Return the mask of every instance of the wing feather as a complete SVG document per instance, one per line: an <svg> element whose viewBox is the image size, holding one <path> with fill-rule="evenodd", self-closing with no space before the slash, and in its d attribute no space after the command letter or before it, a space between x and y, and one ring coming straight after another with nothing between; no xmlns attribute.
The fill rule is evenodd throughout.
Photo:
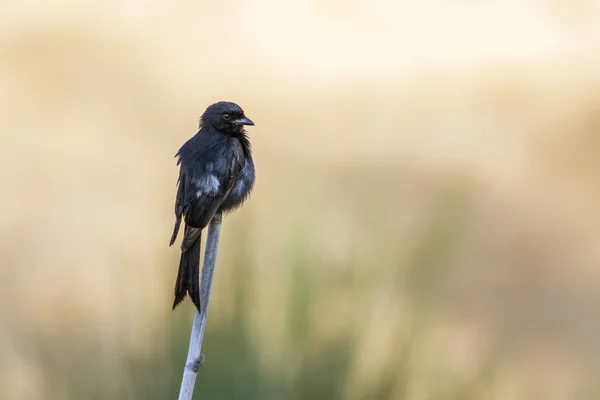
<svg viewBox="0 0 600 400"><path fill-rule="evenodd" d="M213 137L204 133L196 135L195 142L189 141L178 152L180 172L175 208L176 222L171 240L171 244L176 240L182 217L188 227L199 229L197 233L192 229L187 230L182 243L182 250L188 248L195 240L200 233L200 230L206 227L237 182L245 163L245 159L242 145L235 139L221 136Z"/></svg>

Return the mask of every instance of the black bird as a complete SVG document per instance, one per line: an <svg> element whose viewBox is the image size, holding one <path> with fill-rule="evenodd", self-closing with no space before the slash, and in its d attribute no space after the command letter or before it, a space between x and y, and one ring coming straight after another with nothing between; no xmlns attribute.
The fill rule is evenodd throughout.
<svg viewBox="0 0 600 400"><path fill-rule="evenodd" d="M185 230L181 248L181 255L175 287L173 309L184 300L187 292L200 313L199 268L201 233L216 213L232 211L240 206L248 197L253 187L255 179L255 172L249 139L243 126L255 124L244 113L241 107L234 103L222 101L209 106L200 118L199 131L182 146L176 155L180 168L175 207L176 222L170 242L171 246L177 237L182 217L185 222Z"/></svg>

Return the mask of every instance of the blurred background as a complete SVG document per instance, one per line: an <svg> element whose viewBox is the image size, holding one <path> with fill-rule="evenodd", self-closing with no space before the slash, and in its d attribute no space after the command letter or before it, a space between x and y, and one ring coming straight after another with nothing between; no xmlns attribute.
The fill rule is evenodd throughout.
<svg viewBox="0 0 600 400"><path fill-rule="evenodd" d="M600 212L600 3L592 0L454 1L180 1L6 1L0 3L0 191L0 399L166 399L178 396L194 310L188 301L174 312L170 310L179 249L167 246L172 229L176 177L175 151L196 132L198 118L208 104L224 99L238 102L257 125L249 129L259 175L253 195L243 209L225 218L204 347L207 361L195 385L198 399L406 399L411 400L600 399Z"/></svg>

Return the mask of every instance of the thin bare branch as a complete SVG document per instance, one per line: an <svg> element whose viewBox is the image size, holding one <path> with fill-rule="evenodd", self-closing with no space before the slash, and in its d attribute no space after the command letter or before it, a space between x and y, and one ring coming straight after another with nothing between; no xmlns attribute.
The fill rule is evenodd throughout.
<svg viewBox="0 0 600 400"><path fill-rule="evenodd" d="M208 308L211 292L219 241L222 218L221 214L216 214L211 221L208 227L208 231L200 287L201 313L196 310L192 328L190 343L179 396L179 400L192 400L197 373L200 367L204 362L204 356L201 352L202 343L206 325Z"/></svg>

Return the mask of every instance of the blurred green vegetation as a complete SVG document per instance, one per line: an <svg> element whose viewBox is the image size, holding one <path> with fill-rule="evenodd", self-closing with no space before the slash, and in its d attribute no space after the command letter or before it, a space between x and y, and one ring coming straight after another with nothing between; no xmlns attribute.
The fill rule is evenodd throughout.
<svg viewBox="0 0 600 400"><path fill-rule="evenodd" d="M248 261L250 249L240 246L229 266L233 279L230 285L233 308L227 322L216 324L209 320L204 349L208 361L199 374L196 386L196 396L203 398L236 399L346 399L344 388L351 374L360 329L348 329L316 351L313 344L318 341L313 310L321 306L315 288L326 292L337 288L329 288L322 275L313 271L320 268L319 258L310 249L311 227L318 226L305 215L292 227L287 260L292 282L284 317L289 329L287 361L295 365L293 377L286 376L285 367L280 371L265 371L252 341L250 319L249 284L260 290L261 282L252 281L252 275L257 266ZM43 335L32 339L49 387L50 398L125 399L161 399L174 397L178 391L189 338L192 309L187 304L164 321L169 325L166 336L153 338L161 350L142 358L133 357L125 348L121 354L106 354L99 343L75 336L71 338L60 337L54 342ZM454 241L460 238L467 193L463 186L456 185L439 198L440 203L432 218L429 229L415 249L407 271L406 281L397 277L393 289L412 295L410 316L415 321L406 334L394 339L387 360L392 367L377 379L378 383L361 394L359 398L374 399L405 398L413 375L411 363L415 347L428 329L436 302L435 293L443 289L438 281L443 280L445 263ZM471 380L454 384L442 390L433 390L430 399L479 399L486 384L485 374L493 373L482 368L482 372ZM360 270L368 265L340 265L329 267L343 271L335 278L353 292L360 291ZM357 312L355 324L358 328L366 315ZM244 243L243 229L234 240ZM500 360L495 356L492 366Z"/></svg>
<svg viewBox="0 0 600 400"><path fill-rule="evenodd" d="M445 181L435 197L437 201L427 218L426 229L407 255L389 260L398 266L390 283L394 302L404 302L401 331L393 333L382 360L386 368L354 392L347 385L354 379L353 370L360 358L358 352L365 325L372 316L360 303L376 295L364 279L375 281L381 278L374 265L356 263L352 260L335 265L327 264L313 238L322 216L317 212L309 213L310 203L298 213L289 229L284 262L279 268L289 269L290 289L284 294L286 307L279 316L286 327L285 349L278 367L268 369L260 355L260 346L252 332L253 290L261 290L266 283L257 278L258 265L253 261L251 245L247 244L247 222L242 224L222 247L221 251L235 250L226 260L226 265L217 265L217 281L229 277L229 283L217 290L214 302L225 296L230 297L231 303L227 318L214 318L221 310L211 309L204 348L207 361L197 377L196 396L200 398L239 399L402 399L415 397L415 388L423 378L422 357L430 343L431 334L447 316L448 308L443 304L449 290L447 286L450 261L464 237L466 219L473 197L473 187L460 179ZM101 341L77 332L64 331L60 336L50 337L39 331L27 340L36 346L31 349L47 383L44 398L129 399L156 399L173 398L178 391L184 362L186 357L193 309L188 303L162 320L167 326L159 336L148 330L151 350L143 355L134 355L125 345L107 353ZM427 399L486 399L494 390L494 382L503 369L511 369L519 363L508 337L481 351L477 365L469 375L460 377L445 368L437 369L435 357L428 362L433 370L427 373ZM322 319L336 317L317 312L331 296L344 291L353 293L345 318L349 319L349 325L324 342L319 331ZM270 326L263 326L259 329L267 335L261 346L269 346ZM543 399L545 395L533 389L527 399ZM389 252L383 239L382 247L373 249L375 254ZM399 315L389 315L376 313L379 318L397 320ZM327 276L321 268L337 271L333 276ZM170 254L168 263L176 262ZM321 194L312 200L319 203Z"/></svg>

